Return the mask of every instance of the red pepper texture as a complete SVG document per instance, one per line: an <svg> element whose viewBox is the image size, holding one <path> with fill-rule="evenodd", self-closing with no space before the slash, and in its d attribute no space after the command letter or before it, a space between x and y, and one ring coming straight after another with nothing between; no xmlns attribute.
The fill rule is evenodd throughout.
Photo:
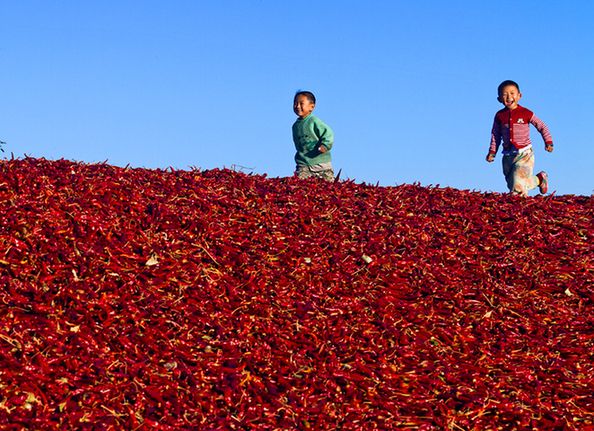
<svg viewBox="0 0 594 431"><path fill-rule="evenodd" d="M27 158L0 161L0 428L8 430L481 430L578 430L594 428L594 198L573 195L524 198L508 195L413 185L381 187L344 181L331 184L313 179L271 178L226 170L156 170Z"/></svg>

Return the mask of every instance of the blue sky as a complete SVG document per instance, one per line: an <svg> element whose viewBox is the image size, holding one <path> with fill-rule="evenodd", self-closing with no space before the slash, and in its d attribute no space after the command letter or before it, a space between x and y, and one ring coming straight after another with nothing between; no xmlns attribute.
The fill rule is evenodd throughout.
<svg viewBox="0 0 594 431"><path fill-rule="evenodd" d="M0 0L0 140L5 141L3 157L40 157L153 168L204 169L231 167L275 177L291 176L294 168L291 126L293 122L292 99L296 89L311 89L318 99L315 113L335 130L335 144L332 153L335 171L342 169L342 178L388 186L414 182L473 190L506 192L500 154L492 165L485 162L494 112L502 107L496 100L496 86L504 79L514 79L521 85L522 103L548 124L555 141L555 152L546 154L540 135L533 129L537 171L549 171L551 190L559 194L591 195L594 191L594 30L594 2L587 0L564 2L544 0L485 2L470 1L375 1L327 0L293 2L274 0L161 1L103 0Z"/></svg>

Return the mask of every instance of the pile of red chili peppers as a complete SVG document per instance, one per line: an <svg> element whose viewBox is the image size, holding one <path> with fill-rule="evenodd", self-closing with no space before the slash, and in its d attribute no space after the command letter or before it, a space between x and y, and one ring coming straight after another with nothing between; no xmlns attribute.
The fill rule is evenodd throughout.
<svg viewBox="0 0 594 431"><path fill-rule="evenodd" d="M413 185L381 187L344 181L333 184L313 179L271 178L226 170L156 170L27 158L0 161L0 428L7 430L99 429L104 430L472 430L578 430L594 428L594 197L572 195L521 198L509 195Z"/></svg>

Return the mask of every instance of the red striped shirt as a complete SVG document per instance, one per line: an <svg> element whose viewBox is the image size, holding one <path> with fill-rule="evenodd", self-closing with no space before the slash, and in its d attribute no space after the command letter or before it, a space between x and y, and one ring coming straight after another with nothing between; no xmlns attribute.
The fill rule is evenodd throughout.
<svg viewBox="0 0 594 431"><path fill-rule="evenodd" d="M518 105L516 109L511 110L507 108L502 109L496 113L493 124L489 153L496 154L500 144L503 140L503 153L507 154L516 152L531 145L530 134L530 123L534 126L541 135L546 145L552 145L553 141L552 137L545 123L535 116L533 112L528 109Z"/></svg>

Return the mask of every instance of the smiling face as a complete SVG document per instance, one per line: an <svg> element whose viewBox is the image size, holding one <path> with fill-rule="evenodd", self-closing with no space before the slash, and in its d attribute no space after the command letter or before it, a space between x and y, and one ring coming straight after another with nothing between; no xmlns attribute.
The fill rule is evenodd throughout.
<svg viewBox="0 0 594 431"><path fill-rule="evenodd" d="M513 109L517 108L520 99L521 99L522 95L518 88L513 85L507 85L502 88L498 98L499 103L500 102L509 109L513 110Z"/></svg>
<svg viewBox="0 0 594 431"><path fill-rule="evenodd" d="M293 108L296 115L303 119L313 112L315 107L315 103L310 100L307 96L303 94L298 94L294 100L294 104Z"/></svg>

